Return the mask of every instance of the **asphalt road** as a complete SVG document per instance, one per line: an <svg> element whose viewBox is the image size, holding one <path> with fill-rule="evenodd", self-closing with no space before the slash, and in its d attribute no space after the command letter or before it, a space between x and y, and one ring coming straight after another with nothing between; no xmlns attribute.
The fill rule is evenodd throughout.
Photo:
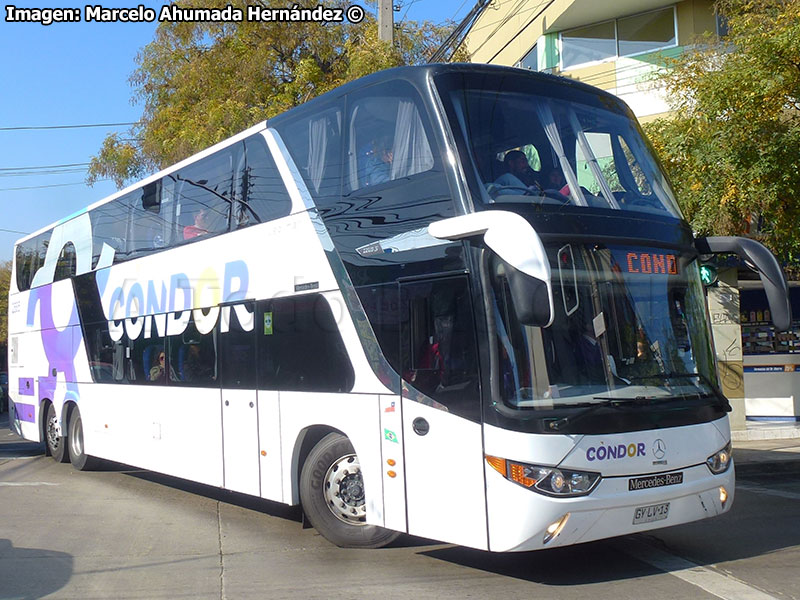
<svg viewBox="0 0 800 600"><path fill-rule="evenodd" d="M539 552L499 555L407 537L390 548L379 550L351 550L334 547L312 529L302 529L299 510L123 466L110 466L104 471L81 473L43 456L37 445L20 441L2 427L0 443L0 599L68 598L97 599L373 598L565 598L601 600L699 598L756 599L800 597L800 473L791 466L772 470L768 464L741 474L733 511L719 518L640 535Z"/></svg>

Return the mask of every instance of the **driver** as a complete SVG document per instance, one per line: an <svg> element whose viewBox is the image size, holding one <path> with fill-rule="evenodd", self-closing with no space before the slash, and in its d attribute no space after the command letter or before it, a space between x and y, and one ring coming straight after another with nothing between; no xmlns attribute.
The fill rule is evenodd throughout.
<svg viewBox="0 0 800 600"><path fill-rule="evenodd" d="M503 161L507 171L498 177L494 183L499 186L506 187L540 189L540 186L536 178L535 173L529 164L526 155L521 151L517 150L513 150L506 153Z"/></svg>

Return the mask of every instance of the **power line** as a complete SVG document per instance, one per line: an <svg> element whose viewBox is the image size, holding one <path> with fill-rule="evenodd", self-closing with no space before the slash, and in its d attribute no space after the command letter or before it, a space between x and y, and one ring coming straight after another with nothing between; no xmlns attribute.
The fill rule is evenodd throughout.
<svg viewBox="0 0 800 600"><path fill-rule="evenodd" d="M50 169L87 166L91 163L68 163L70 164L48 165L36 166L14 167L0 168L0 172L14 171L14 172L27 170Z"/></svg>
<svg viewBox="0 0 800 600"><path fill-rule="evenodd" d="M13 131L36 130L46 130L69 129L86 128L109 127L116 127L137 125L142 122L123 122L121 123L110 123L88 124L66 125L38 126L27 126L5 127L0 127L0 131Z"/></svg>
<svg viewBox="0 0 800 600"><path fill-rule="evenodd" d="M33 186L20 187L12 188L0 188L0 192L11 191L15 191L37 189L50 188L71 186L80 185L86 185L85 182L74 182L76 183L53 184L49 185ZM101 180L97 180L96 183L101 182L110 181L110 179L105 179Z"/></svg>
<svg viewBox="0 0 800 600"><path fill-rule="evenodd" d="M549 0L541 10L531 19L514 35L486 62L489 63L493 60L502 52L534 22L540 16L552 5L555 0ZM540 3L537 8L543 4L544 3Z"/></svg>
<svg viewBox="0 0 800 600"><path fill-rule="evenodd" d="M16 234L27 235L31 232L26 232L14 230L10 229L0 228L0 232L12 233Z"/></svg>
<svg viewBox="0 0 800 600"><path fill-rule="evenodd" d="M428 62L438 62L449 59L448 52L452 55L462 42L464 37L469 31L473 24L489 4L491 0L478 0L475 5L460 23L454 29L430 58Z"/></svg>

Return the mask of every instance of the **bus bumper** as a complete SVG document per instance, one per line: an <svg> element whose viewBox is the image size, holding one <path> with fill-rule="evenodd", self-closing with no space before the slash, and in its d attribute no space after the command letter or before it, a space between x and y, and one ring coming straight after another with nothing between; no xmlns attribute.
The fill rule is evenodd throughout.
<svg viewBox="0 0 800 600"><path fill-rule="evenodd" d="M705 464L670 471L683 473L683 483L652 489L629 491L628 480L642 475L606 477L588 496L575 498L554 498L542 495L509 481L487 465L486 470L489 531L489 547L491 551L527 551L569 545L656 529L690 522L718 515L730 510L734 499L735 474L733 465L723 474L713 475ZM568 514L557 533L552 536L552 530ZM723 504L720 488L724 488L727 498Z"/></svg>

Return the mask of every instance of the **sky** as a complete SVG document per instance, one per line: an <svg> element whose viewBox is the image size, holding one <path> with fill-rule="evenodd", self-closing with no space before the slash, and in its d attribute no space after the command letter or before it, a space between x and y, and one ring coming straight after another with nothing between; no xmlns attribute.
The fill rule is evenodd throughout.
<svg viewBox="0 0 800 600"><path fill-rule="evenodd" d="M106 135L112 132L126 133L128 125L95 127L94 125L133 123L141 117L142 107L132 102L133 89L128 79L136 67L135 58L139 50L152 40L157 23L56 23L46 26L36 23L6 22L6 10L2 9L0 22L0 262L11 258L16 240L63 218L115 192L116 188L112 181L100 181L90 188L84 183L87 164L98 152ZM438 23L448 19L461 20L474 5L474 0L394 0L395 6L401 6L394 19L428 20ZM83 12L84 3L53 0L34 2L22 0L12 4L19 8L78 8ZM126 2L107 0L101 4L107 8L135 7L140 4L158 10L163 3L138 0Z"/></svg>

